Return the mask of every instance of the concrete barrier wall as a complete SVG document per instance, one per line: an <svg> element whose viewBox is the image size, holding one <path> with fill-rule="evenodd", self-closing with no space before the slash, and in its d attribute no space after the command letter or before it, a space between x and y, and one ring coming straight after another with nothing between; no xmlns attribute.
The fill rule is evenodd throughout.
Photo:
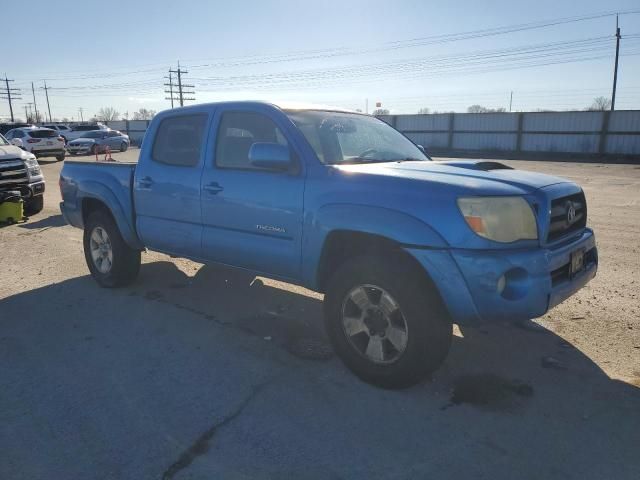
<svg viewBox="0 0 640 480"><path fill-rule="evenodd" d="M459 152L488 151L506 153L544 153L631 156L640 156L640 109L609 112L537 112L468 114L462 113L414 115L388 115L378 117L395 127L417 143L434 152Z"/></svg>

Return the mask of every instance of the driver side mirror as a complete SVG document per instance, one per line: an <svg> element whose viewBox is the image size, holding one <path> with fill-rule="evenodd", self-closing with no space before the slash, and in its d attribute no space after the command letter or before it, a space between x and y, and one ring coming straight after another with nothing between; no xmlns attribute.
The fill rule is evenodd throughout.
<svg viewBox="0 0 640 480"><path fill-rule="evenodd" d="M252 165L261 168L278 171L285 171L289 169L291 165L291 157L289 148L287 146L276 143L262 142L255 142L251 147L249 151L249 160Z"/></svg>
<svg viewBox="0 0 640 480"><path fill-rule="evenodd" d="M23 144L22 140L18 138L15 138L11 140L11 144L17 147L22 148L23 148Z"/></svg>
<svg viewBox="0 0 640 480"><path fill-rule="evenodd" d="M422 153L426 154L426 151L424 146L419 144L415 145L420 149Z"/></svg>

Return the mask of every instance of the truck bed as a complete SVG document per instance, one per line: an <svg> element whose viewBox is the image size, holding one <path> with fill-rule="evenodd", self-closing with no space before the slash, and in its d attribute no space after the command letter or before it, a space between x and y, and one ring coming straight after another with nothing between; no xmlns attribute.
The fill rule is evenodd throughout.
<svg viewBox="0 0 640 480"><path fill-rule="evenodd" d="M100 199L111 209L122 233L131 244L139 243L135 231L135 216L132 191L134 174L136 167L136 162L104 162L71 160L65 163L60 176L60 184L63 201L61 205L61 209L68 223L79 228L83 228L84 220L82 216L82 208L83 202Z"/></svg>

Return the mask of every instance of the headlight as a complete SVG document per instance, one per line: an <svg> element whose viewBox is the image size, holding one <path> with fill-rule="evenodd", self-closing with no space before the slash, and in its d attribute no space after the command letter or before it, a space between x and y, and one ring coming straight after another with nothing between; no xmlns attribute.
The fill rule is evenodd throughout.
<svg viewBox="0 0 640 480"><path fill-rule="evenodd" d="M535 214L529 204L523 197L469 197L467 198L459 198L457 202L460 210L470 228L478 235L494 241L507 243L525 239L538 239Z"/></svg>
<svg viewBox="0 0 640 480"><path fill-rule="evenodd" d="M36 157L32 157L25 160L25 164L27 168L28 172L30 176L37 176L41 174L41 171L38 163Z"/></svg>

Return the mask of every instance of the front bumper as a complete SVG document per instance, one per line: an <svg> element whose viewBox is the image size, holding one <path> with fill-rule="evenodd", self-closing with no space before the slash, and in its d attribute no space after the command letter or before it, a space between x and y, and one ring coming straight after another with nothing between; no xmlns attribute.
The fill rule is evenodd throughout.
<svg viewBox="0 0 640 480"><path fill-rule="evenodd" d="M34 197L34 196L43 195L45 191L45 180L40 180L38 181L34 181L31 183L27 183L8 185L2 185L0 190L5 191L9 190L14 191L19 191L22 197L26 199Z"/></svg>
<svg viewBox="0 0 640 480"><path fill-rule="evenodd" d="M75 154L90 153L94 145L94 144L73 145L69 144L66 149L71 153Z"/></svg>
<svg viewBox="0 0 640 480"><path fill-rule="evenodd" d="M423 266L429 273L448 308L454 323L470 325L491 321L516 321L539 317L575 293L594 277L597 271L598 257L594 234L591 229L585 229L580 236L560 245L547 248L492 251L464 250L460 249L440 250L407 249ZM572 252L585 251L584 268L573 276L569 274Z"/></svg>

